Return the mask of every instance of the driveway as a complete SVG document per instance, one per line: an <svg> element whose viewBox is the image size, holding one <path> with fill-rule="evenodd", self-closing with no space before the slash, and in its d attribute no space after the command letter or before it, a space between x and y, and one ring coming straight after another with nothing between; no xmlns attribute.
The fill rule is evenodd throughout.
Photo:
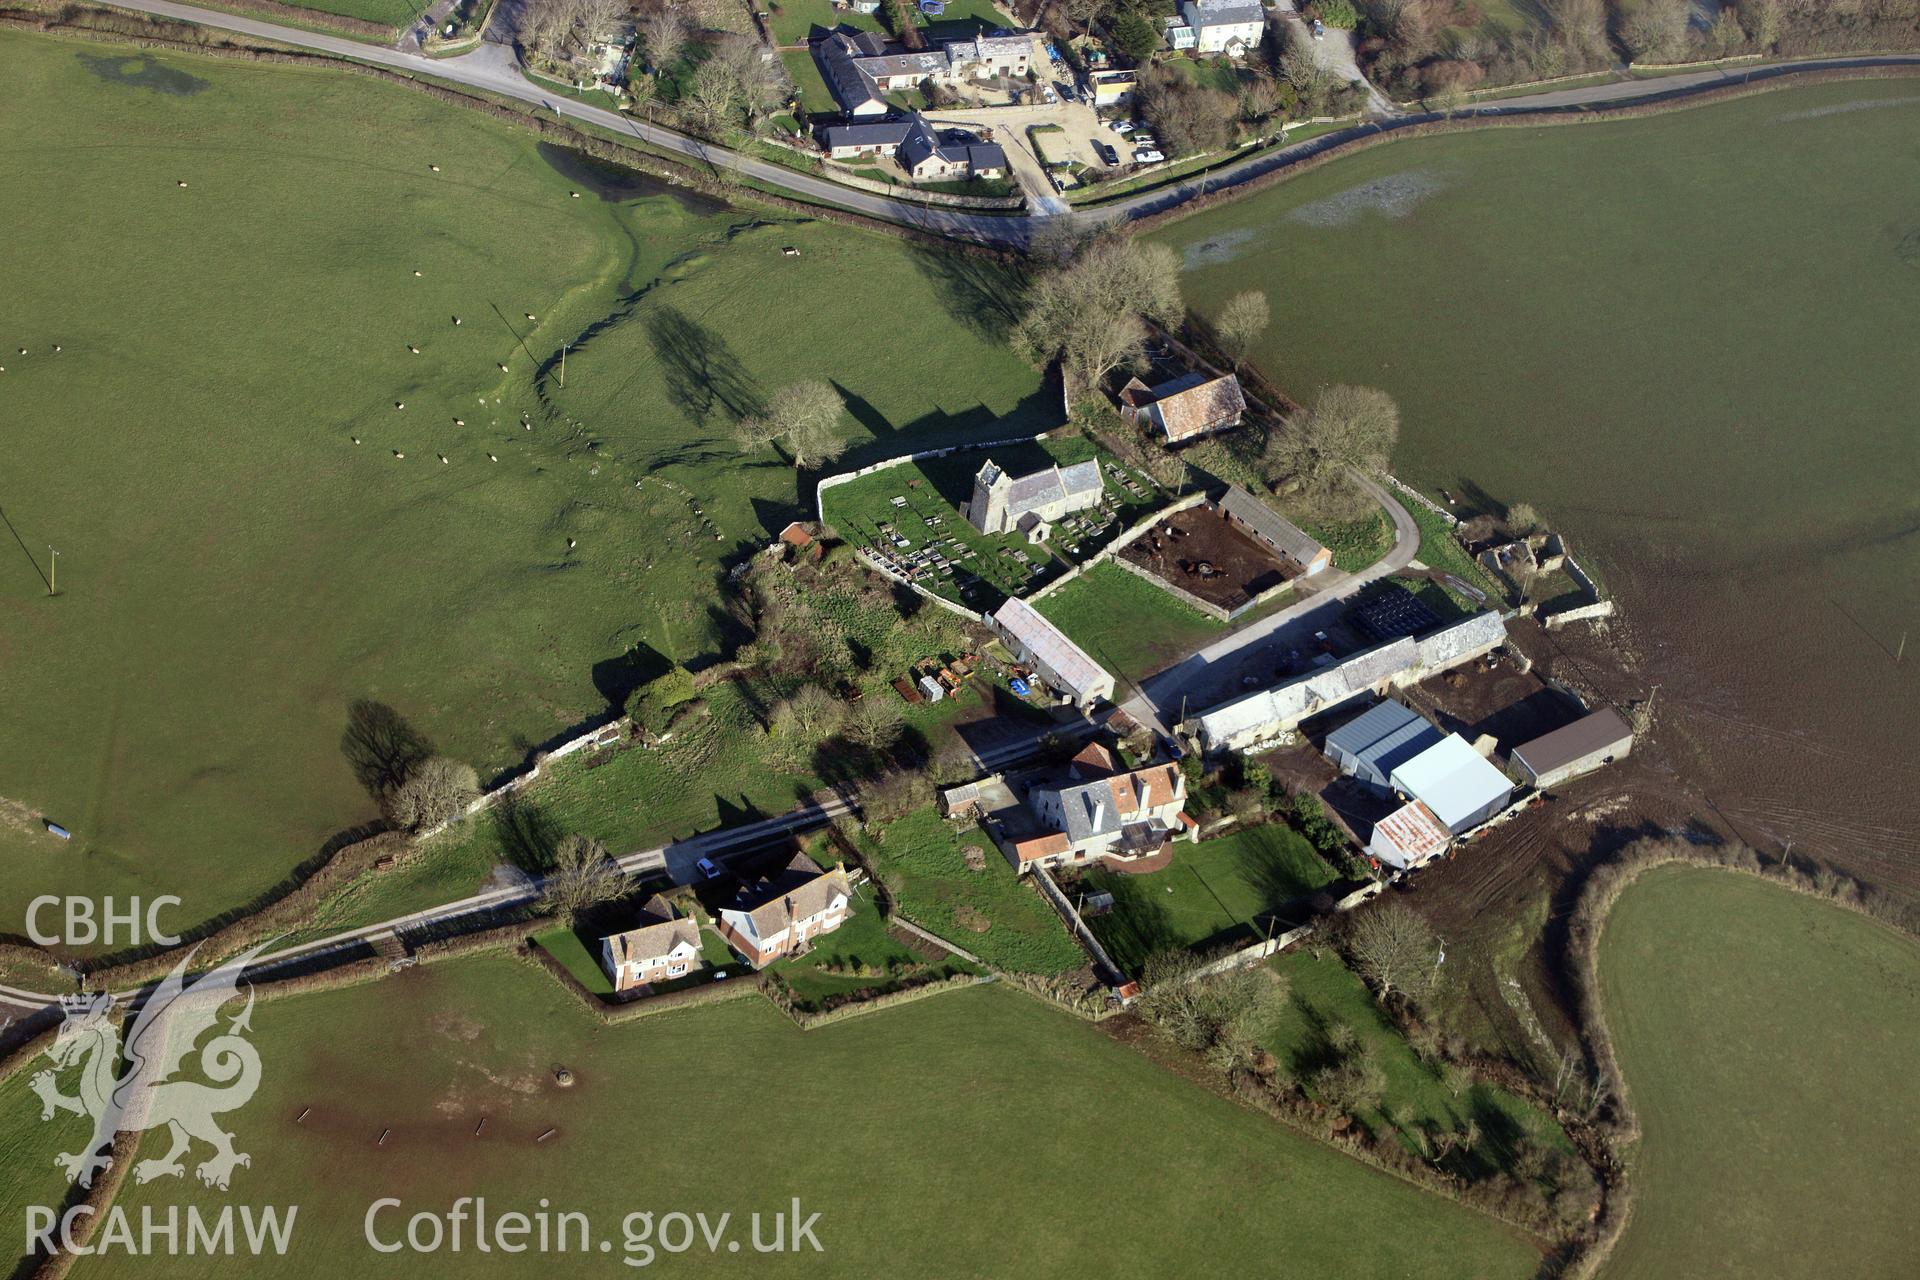
<svg viewBox="0 0 1920 1280"><path fill-rule="evenodd" d="M1291 36L1305 42L1306 46L1313 50L1317 64L1336 75L1345 83L1360 82L1368 92L1370 114L1385 117L1401 115L1399 107L1366 79L1357 63L1353 32L1327 27L1322 39L1313 40L1310 26L1295 12L1289 12L1284 19Z"/></svg>
<svg viewBox="0 0 1920 1280"><path fill-rule="evenodd" d="M1052 216L1070 211L1068 202L1060 196L1034 148L1029 130L1036 125L1057 125L1063 132L1058 137L1066 155L1098 168L1103 163L1092 146L1094 139L1116 137L1104 131L1091 105L1062 102L1054 105L1038 104L929 111L926 118L936 123L953 123L972 129L992 129L994 141L1006 149L1015 173L1037 216Z"/></svg>

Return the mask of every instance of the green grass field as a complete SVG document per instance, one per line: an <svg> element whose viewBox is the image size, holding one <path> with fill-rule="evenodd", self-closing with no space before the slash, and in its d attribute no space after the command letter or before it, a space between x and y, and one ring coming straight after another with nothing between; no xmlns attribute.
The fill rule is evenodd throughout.
<svg viewBox="0 0 1920 1280"><path fill-rule="evenodd" d="M933 810L923 810L861 837L861 846L876 874L893 894L897 910L916 923L976 955L997 968L1051 975L1076 970L1088 962L1057 916L1030 885L1021 883L990 838L976 828L953 831ZM984 870L972 870L965 859L968 847L978 847L985 857Z"/></svg>
<svg viewBox="0 0 1920 1280"><path fill-rule="evenodd" d="M1115 674L1139 678L1168 665L1223 633L1227 627L1137 576L1108 562L1096 566L1037 602L1036 608Z"/></svg>
<svg viewBox="0 0 1920 1280"><path fill-rule="evenodd" d="M1919 436L1910 429L1920 378L1909 335L1920 331L1920 208L1912 197L1920 86L1893 81L1809 86L1645 118L1570 127L1476 131L1378 146L1152 233L1183 255L1186 298L1208 316L1239 290L1260 286L1275 300L1275 322L1251 358L1296 399L1335 381L1384 387L1403 409L1394 472L1429 493L1450 490L1465 514L1530 501L1607 580L1636 626L1675 637L1676 659L1655 675L1669 698L1711 706L1759 729L1727 738L1723 789L1769 797L1805 778L1809 736L1840 754L1857 741L1916 742L1920 686L1889 665L1903 632L1920 632L1920 555ZM1857 846L1894 819L1835 801L1820 812Z"/></svg>
<svg viewBox="0 0 1920 1280"><path fill-rule="evenodd" d="M805 1033L756 996L603 1029L537 969L505 958L478 957L419 969L371 986L259 1005L253 1033L266 1069L260 1094L226 1121L254 1164L238 1172L230 1196L204 1191L189 1177L126 1187L119 1201L137 1216L141 1204L299 1204L295 1245L273 1274L293 1278L336 1274L346 1257L360 1275L525 1275L530 1258L476 1252L378 1255L363 1243L362 1221L376 1197L400 1197L401 1217L484 1194L493 1213L550 1206L589 1213L616 1249L598 1265L620 1272L623 1215L634 1211L724 1213L784 1210L795 1195L814 1213L824 1253L729 1262L697 1253L656 1259L679 1273L893 1275L1168 1275L1190 1266L1197 1247L1226 1272L1256 1271L1282 1256L1303 1275L1526 1278L1539 1263L1534 1249L1487 1219L1374 1172L1158 1068L1098 1030L1026 996L989 987L945 994ZM1123 1214L1062 1212L1057 1195L1011 1195L1015 1187L1068 1189L1092 1173ZM178 1274L171 1259L89 1258L89 1275ZM587 1274L580 1260L554 1256L544 1269ZM1074 1081L1073 1088L1034 1087L1036 1071ZM810 1104L827 1098L829 1121L805 1123ZM1354 1231L1366 1219L1392 1221L1393 1231ZM557 1066L574 1073L573 1088L555 1086Z"/></svg>
<svg viewBox="0 0 1920 1280"><path fill-rule="evenodd" d="M27 1064L0 1082L0 1216L17 1231L24 1222L27 1205L59 1206L70 1188L64 1175L53 1163L55 1153L75 1151L87 1135L76 1126L58 1126L41 1121L41 1100L30 1088L30 1077L48 1064L43 1060ZM76 1091L70 1078L62 1083L62 1091L72 1096ZM22 1236L14 1235L8 1247L19 1247Z"/></svg>
<svg viewBox="0 0 1920 1280"><path fill-rule="evenodd" d="M1088 922L1118 964L1136 976L1149 955L1164 948L1185 947L1205 951L1250 945L1266 934L1272 911L1335 880L1334 873L1298 832L1283 824L1274 823L1244 829L1195 844L1175 843L1172 866L1151 875L1131 876L1094 868L1081 877L1084 890L1113 892L1115 908Z"/></svg>
<svg viewBox="0 0 1920 1280"><path fill-rule="evenodd" d="M16 264L0 297L0 391L12 430L0 504L11 530L0 583L5 665L35 678L9 684L0 749L0 929L19 931L24 902L53 887L96 895L180 892L186 922L243 904L374 809L341 748L350 702L386 702L440 749L494 773L606 705L593 668L643 642L680 661L712 653L722 632L712 608L722 568L806 508L810 488L770 457L742 460L729 439L734 414L794 377L827 375L848 392L856 457L954 439L1038 411L1041 381L994 337L990 313L1006 284L995 272L832 226L721 208L542 146L496 123L360 77L142 53L6 32L0 139L11 158L0 202ZM940 359L878 358L878 331ZM39 831L42 815L76 831L71 847ZM59 548L59 597L47 598L48 545ZM840 287L855 270L873 291ZM565 388L554 364L569 342Z"/></svg>
<svg viewBox="0 0 1920 1280"><path fill-rule="evenodd" d="M1911 1211L1920 1183L1909 1140L1920 1120L1920 1090L1909 1067L1912 1046L1920 1039L1920 946L1873 922L1758 880L1714 869L1667 867L1654 870L1625 890L1608 919L1600 947L1603 996L1628 1092L1643 1124L1643 1138L1629 1168L1636 1190L1631 1221L1605 1273L1610 1279L1716 1274L1782 1278L1823 1273L1865 1276L1904 1275L1920 1252L1920 1227Z"/></svg>

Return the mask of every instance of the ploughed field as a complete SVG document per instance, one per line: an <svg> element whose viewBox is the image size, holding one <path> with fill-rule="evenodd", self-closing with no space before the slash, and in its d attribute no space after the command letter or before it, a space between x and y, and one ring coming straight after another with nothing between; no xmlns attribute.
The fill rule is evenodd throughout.
<svg viewBox="0 0 1920 1280"><path fill-rule="evenodd" d="M223 1194L186 1177L126 1184L116 1201L138 1220L142 1206L299 1205L292 1245L270 1270L283 1276L379 1275L619 1274L628 1255L622 1220L631 1212L731 1214L742 1248L654 1258L677 1272L738 1275L1172 1275L1192 1267L1196 1240L1223 1270L1254 1271L1282 1256L1303 1275L1530 1277L1537 1251L1494 1221L1383 1175L1161 1068L1092 1026L1027 996L992 986L950 992L802 1033L758 994L604 1028L539 968L496 955L419 968L363 987L260 1003L252 1022L264 1073L258 1095L222 1120L252 1159ZM612 1250L591 1258L477 1253L469 1231L462 1252L377 1254L362 1238L369 1206L385 1196L401 1201L373 1219L381 1243L403 1239L411 1213L445 1214L461 1196L486 1197L487 1213L584 1212ZM748 1214L786 1211L797 1196L824 1252L761 1256L751 1249ZM87 1258L85 1276L177 1275L178 1259ZM1015 1188L1070 1188L1090 1182L1117 1212L1061 1212L1077 1196L1013 1194ZM141 1158L165 1153L165 1132L148 1135ZM1035 1088L1035 1075L1076 1082L1071 1089ZM1355 1230L1366 1221L1392 1221L1392 1231ZM70 1124L46 1140L77 1141Z"/></svg>
<svg viewBox="0 0 1920 1280"><path fill-rule="evenodd" d="M1911 1275L1920 1240L1912 1207L1920 1182L1910 1139L1920 1121L1920 1090L1908 1065L1920 1026L1920 951L1912 939L1838 907L1724 870L1667 865L1627 887L1609 915L1599 951L1602 995L1625 1083L1644 1131L1629 1172L1635 1191L1631 1220L1604 1274L1612 1280L1710 1274L1765 1278L1827 1274L1865 1277Z"/></svg>
<svg viewBox="0 0 1920 1280"><path fill-rule="evenodd" d="M1920 691L1914 663L1894 664L1903 634L1920 629L1920 435L1913 428L1920 378L1920 85L1860 80L1788 90L1658 116L1572 127L1492 130L1382 145L1154 233L1183 255L1188 300L1210 316L1237 290L1264 287L1276 319L1253 358L1299 399L1338 380L1387 388L1404 409L1396 472L1473 510L1533 502L1618 595L1628 619L1614 637L1658 695L1664 742L1750 840L1793 839L1795 850L1839 858L1881 883L1920 878L1920 832L1904 803L1920 778Z"/></svg>
<svg viewBox="0 0 1920 1280"><path fill-rule="evenodd" d="M826 376L848 397L849 466L921 445L1055 425L1037 377L994 336L1008 290L994 270L820 222L720 205L536 141L497 122L364 77L0 33L1 222L9 240L0 307L0 512L0 933L22 933L25 904L39 893L181 895L176 928L243 906L375 810L342 738L356 700L383 702L421 737L491 776L605 708L620 693L600 674L637 644L696 663L726 643L718 586L727 568L811 506L811 486L771 453L741 457L733 423L787 381ZM50 546L58 549L58 595L49 599ZM45 834L44 819L73 830L71 844Z"/></svg>

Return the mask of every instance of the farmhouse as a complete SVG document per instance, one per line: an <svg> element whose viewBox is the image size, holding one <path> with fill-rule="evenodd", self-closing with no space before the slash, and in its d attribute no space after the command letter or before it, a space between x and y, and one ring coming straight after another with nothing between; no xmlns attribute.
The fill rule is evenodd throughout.
<svg viewBox="0 0 1920 1280"><path fill-rule="evenodd" d="M1098 505L1105 493L1098 462L1093 460L1062 467L1055 464L1020 477L1011 477L990 459L976 473L972 496L965 513L970 523L983 534L1002 534L1021 529L1021 521L1030 515L1051 524L1072 513Z"/></svg>
<svg viewBox="0 0 1920 1280"><path fill-rule="evenodd" d="M1388 689L1406 686L1490 652L1505 640L1504 623L1498 613L1484 612L1460 620L1419 639L1404 637L1359 651L1335 663L1227 703L1184 721L1183 726L1207 752L1238 751L1281 737L1306 720L1362 698L1383 695Z"/></svg>
<svg viewBox="0 0 1920 1280"><path fill-rule="evenodd" d="M1512 754L1512 764L1522 780L1540 790L1574 778L1628 755L1633 743L1633 731L1624 719L1610 708L1604 708L1559 729L1517 747Z"/></svg>
<svg viewBox="0 0 1920 1280"><path fill-rule="evenodd" d="M1193 49L1201 53L1226 53L1237 56L1260 45L1265 30L1265 14L1257 0L1184 0L1181 8L1186 24L1194 33Z"/></svg>
<svg viewBox="0 0 1920 1280"><path fill-rule="evenodd" d="M1451 842L1452 835L1427 806L1419 800L1413 800L1376 823L1367 846L1367 853L1378 861L1402 870L1423 865L1442 854Z"/></svg>
<svg viewBox="0 0 1920 1280"><path fill-rule="evenodd" d="M850 914L851 889L843 867L825 871L803 852L797 852L781 871L742 886L731 903L717 911L718 930L731 947L757 970L776 959L804 951L812 940L839 927Z"/></svg>
<svg viewBox="0 0 1920 1280"><path fill-rule="evenodd" d="M1444 734L1404 704L1390 699L1379 703L1326 735L1324 754L1363 787L1378 795L1390 794L1390 778L1396 768L1442 740Z"/></svg>
<svg viewBox="0 0 1920 1280"><path fill-rule="evenodd" d="M915 89L925 81L953 85L971 79L1027 75L1034 53L1031 33L962 37L945 40L937 50L909 50L870 32L854 34L836 30L816 47L824 78L847 116L885 115L889 109L883 94Z"/></svg>
<svg viewBox="0 0 1920 1280"><path fill-rule="evenodd" d="M1320 572L1332 563L1331 552L1242 487L1233 484L1216 506L1228 522L1278 555L1300 575L1312 575Z"/></svg>
<svg viewBox="0 0 1920 1280"><path fill-rule="evenodd" d="M1039 865L1051 869L1101 859L1114 869L1159 869L1153 860L1168 852L1172 839L1181 832L1187 785L1176 764L1162 763L1129 772L1114 772L1115 764L1104 748L1094 748L1076 757L1067 778L1054 785L1035 785L1028 793L1028 807L1045 833L1013 842L1006 851L1017 872L1024 873ZM1094 758L1093 751L1105 757L1104 761Z"/></svg>
<svg viewBox="0 0 1920 1280"><path fill-rule="evenodd" d="M1113 697L1115 678L1101 667L1062 632L1022 600L1009 598L992 617L992 624L1020 661L1030 664L1048 684L1064 692L1083 708Z"/></svg>
<svg viewBox="0 0 1920 1280"><path fill-rule="evenodd" d="M656 893L641 910L639 927L601 939L601 963L616 992L625 992L647 984L683 977L697 966L700 950L698 925L693 920L678 916L671 904Z"/></svg>
<svg viewBox="0 0 1920 1280"><path fill-rule="evenodd" d="M1236 377L1231 374L1214 377L1196 371L1152 388L1135 376L1120 390L1120 412L1124 420L1160 434L1167 444L1176 444L1240 425L1246 409L1244 394Z"/></svg>
<svg viewBox="0 0 1920 1280"><path fill-rule="evenodd" d="M1390 778L1393 789L1422 803L1451 835L1459 835L1481 824L1505 806L1512 795L1513 783L1457 734L1451 734L1411 759L1395 767Z"/></svg>

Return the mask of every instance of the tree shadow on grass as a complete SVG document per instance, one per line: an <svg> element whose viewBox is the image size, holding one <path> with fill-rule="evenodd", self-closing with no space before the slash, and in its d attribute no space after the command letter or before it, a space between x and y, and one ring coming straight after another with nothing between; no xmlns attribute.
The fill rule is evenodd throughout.
<svg viewBox="0 0 1920 1280"><path fill-rule="evenodd" d="M361 786L377 800L405 780L412 770L433 754L433 744L391 706L374 700L360 699L349 704L347 725L341 740L341 749Z"/></svg>
<svg viewBox="0 0 1920 1280"><path fill-rule="evenodd" d="M660 306L648 314L645 321L648 338L666 376L670 396L693 418L703 425L717 411L740 419L764 412L766 404L758 383L719 333L705 327L671 306Z"/></svg>
<svg viewBox="0 0 1920 1280"><path fill-rule="evenodd" d="M989 256L917 247L909 252L912 262L934 288L947 312L978 334L997 343L1004 341L1021 314L1026 286L1016 268Z"/></svg>
<svg viewBox="0 0 1920 1280"><path fill-rule="evenodd" d="M540 805L523 797L513 797L496 806L490 814L496 836L510 862L522 871L537 875L552 867L556 850L565 833Z"/></svg>

